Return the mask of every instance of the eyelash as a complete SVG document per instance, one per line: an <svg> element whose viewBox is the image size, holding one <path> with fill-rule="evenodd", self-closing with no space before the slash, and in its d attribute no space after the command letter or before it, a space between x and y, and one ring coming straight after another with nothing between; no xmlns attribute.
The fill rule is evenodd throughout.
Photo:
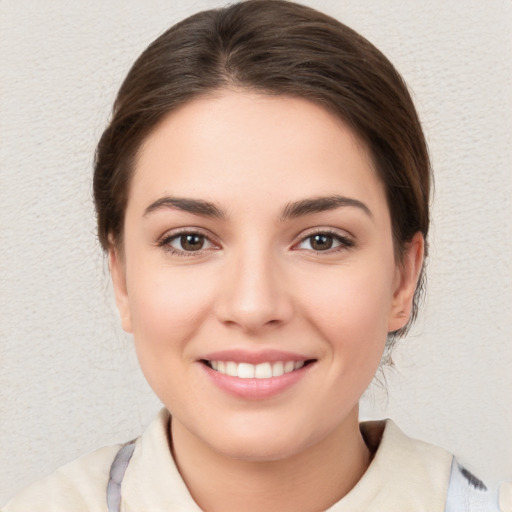
<svg viewBox="0 0 512 512"><path fill-rule="evenodd" d="M218 244L212 241L208 235L198 230L189 229L167 234L158 241L157 245L173 255L186 257L201 256L212 248L219 248ZM316 254L316 255L331 254L352 248L357 244L349 237L340 235L338 232L330 229L318 229L301 236L299 240L292 245L292 249L301 250ZM189 235L201 237L212 246L205 249L200 249L192 251L177 249L171 246L172 242L180 238ZM329 248L325 250L306 249L302 249L297 246L316 236L323 235L329 237L339 244L333 248Z"/></svg>
<svg viewBox="0 0 512 512"><path fill-rule="evenodd" d="M218 244L214 243L208 235L196 229L186 229L165 235L158 241L157 245L169 253L173 255L187 257L199 256L202 255L213 247L218 247ZM195 251L189 251L176 249L170 245L173 241L185 236L195 236L193 235L201 237L212 246L205 249L199 249Z"/></svg>
<svg viewBox="0 0 512 512"><path fill-rule="evenodd" d="M296 247L308 240L311 240L313 237L321 235L332 237L333 241L338 242L338 246L326 250L304 249L297 248L297 250L304 250L308 252L311 252L316 255L324 255L331 254L350 249L355 247L356 243L350 237L341 235L338 232L331 229L326 228L324 229L317 229L301 236L298 242L294 243L293 247Z"/></svg>

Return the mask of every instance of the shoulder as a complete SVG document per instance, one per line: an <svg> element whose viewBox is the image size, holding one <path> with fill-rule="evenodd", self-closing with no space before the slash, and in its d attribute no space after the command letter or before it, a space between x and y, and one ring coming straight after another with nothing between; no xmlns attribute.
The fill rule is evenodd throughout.
<svg viewBox="0 0 512 512"><path fill-rule="evenodd" d="M480 480L476 477L464 467L454 458L452 468L447 496L446 507L446 512L512 512L512 484L506 482L501 485L498 492L496 489L490 489Z"/></svg>
<svg viewBox="0 0 512 512"><path fill-rule="evenodd" d="M501 499L499 509L497 491L489 488L469 471L458 463L451 453L439 447L407 436L389 419L384 422L369 422L361 425L361 431L368 445L374 452L374 458L365 477L372 477L372 481L378 481L379 493L379 510L396 510L403 509L419 511L460 512L508 512L509 508L505 504L505 496ZM382 499L389 508L382 508Z"/></svg>
<svg viewBox="0 0 512 512"><path fill-rule="evenodd" d="M339 502L332 507L328 512L391 512L404 511L427 512L445 512L446 496L453 457L450 453L436 446L407 437L391 420L363 422L360 426L361 433L373 457L368 469L353 489Z"/></svg>
<svg viewBox="0 0 512 512"><path fill-rule="evenodd" d="M383 421L374 421L361 424L361 431L367 443L374 446L376 450L374 460L377 465L385 467L393 467L399 476L408 481L418 479L424 484L438 487L447 484L450 474L453 456L450 452L438 446L407 436L391 419Z"/></svg>
<svg viewBox="0 0 512 512"><path fill-rule="evenodd" d="M46 512L102 512L107 510L106 501L106 490L109 478L111 464L122 445L118 444L99 449L57 469L54 473L33 484L17 495L2 508L2 512L25 512L29 511Z"/></svg>
<svg viewBox="0 0 512 512"><path fill-rule="evenodd" d="M179 502L188 501L188 492L173 461L168 440L169 413L163 408L153 420L144 433L133 442L111 445L84 456L60 468L49 476L33 484L17 495L0 510L0 512L108 512L107 495L110 503L116 503L122 493L123 502L130 504L130 510L184 510L178 507L153 506L161 494L169 493L171 486ZM123 450L123 448L131 445L132 450ZM119 464L114 464L115 459Z"/></svg>
<svg viewBox="0 0 512 512"><path fill-rule="evenodd" d="M387 420L383 422L369 422L360 426L364 436L374 435L381 430L381 438L370 468L373 472L373 476L378 477L381 494L389 504L389 508L402 507L407 504L408 509L415 510L444 511L446 496L453 458L451 453L437 446L410 437L404 434L393 421Z"/></svg>

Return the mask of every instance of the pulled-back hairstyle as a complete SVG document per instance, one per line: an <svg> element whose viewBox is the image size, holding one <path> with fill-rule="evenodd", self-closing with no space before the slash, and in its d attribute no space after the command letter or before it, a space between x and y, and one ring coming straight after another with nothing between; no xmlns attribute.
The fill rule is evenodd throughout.
<svg viewBox="0 0 512 512"><path fill-rule="evenodd" d="M225 88L245 89L265 94L301 97L320 105L343 120L360 138L369 150L377 173L384 186L392 223L395 256L399 262L404 249L417 231L426 238L429 225L430 163L424 136L411 98L401 77L385 56L363 37L338 21L311 8L282 0L249 0L223 8L200 12L173 26L153 42L136 61L122 84L113 107L112 118L97 146L93 187L98 224L99 240L106 251L112 244L122 249L124 217L135 160L142 143L166 115L192 99ZM411 320L416 316L418 297L422 289L423 271L415 295ZM405 328L393 334L404 334Z"/></svg>

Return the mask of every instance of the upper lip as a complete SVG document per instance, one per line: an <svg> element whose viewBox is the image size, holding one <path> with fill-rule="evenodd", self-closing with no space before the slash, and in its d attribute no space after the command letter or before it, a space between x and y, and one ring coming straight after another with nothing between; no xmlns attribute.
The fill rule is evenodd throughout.
<svg viewBox="0 0 512 512"><path fill-rule="evenodd" d="M232 361L238 363L245 363L258 364L266 362L292 361L294 362L310 360L314 358L300 354L286 351L270 349L257 351L252 351L236 349L228 349L209 353L199 358L199 360L214 361Z"/></svg>

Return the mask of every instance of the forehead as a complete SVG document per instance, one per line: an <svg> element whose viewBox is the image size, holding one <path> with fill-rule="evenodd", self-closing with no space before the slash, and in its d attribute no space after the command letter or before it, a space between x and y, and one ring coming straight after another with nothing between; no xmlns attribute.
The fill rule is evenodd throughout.
<svg viewBox="0 0 512 512"><path fill-rule="evenodd" d="M244 91L221 91L216 94L195 99L169 114L144 142L138 155L128 203L144 198L155 200L159 194L210 198L219 201L258 196L265 198L267 203L300 200L305 196L336 194L360 196L372 202L383 200L383 190L365 146L350 128L340 119L316 104L301 98L258 94Z"/></svg>

